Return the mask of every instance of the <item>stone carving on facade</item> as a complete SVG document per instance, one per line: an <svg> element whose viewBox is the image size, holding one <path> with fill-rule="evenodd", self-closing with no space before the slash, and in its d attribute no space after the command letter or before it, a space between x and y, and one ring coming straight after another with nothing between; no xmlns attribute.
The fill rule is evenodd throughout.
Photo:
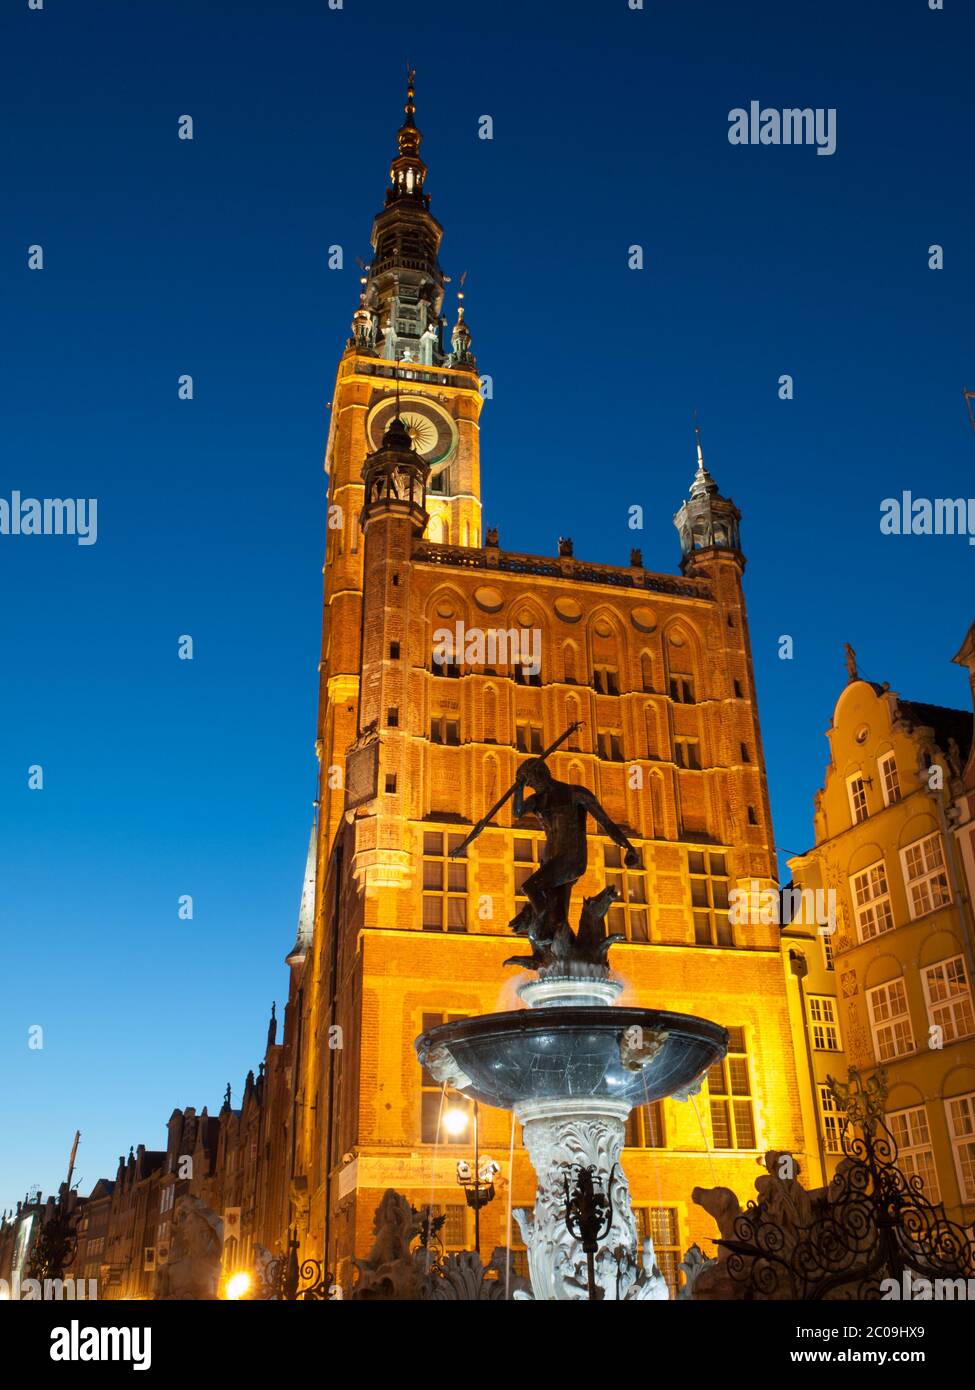
<svg viewBox="0 0 975 1390"><path fill-rule="evenodd" d="M437 1218L431 1218L429 1207L417 1211L401 1193L387 1189L374 1213L374 1242L368 1258L354 1261L359 1276L351 1294L353 1300L386 1301L499 1301L530 1296L528 1283L514 1271L511 1251L497 1246L486 1266L474 1251L444 1253L438 1245Z"/></svg>
<svg viewBox="0 0 975 1390"><path fill-rule="evenodd" d="M176 1200L172 1222L172 1235L169 1258L158 1277L155 1296L157 1300L212 1300L218 1297L223 1247L223 1221L215 1212L197 1197L184 1195Z"/></svg>

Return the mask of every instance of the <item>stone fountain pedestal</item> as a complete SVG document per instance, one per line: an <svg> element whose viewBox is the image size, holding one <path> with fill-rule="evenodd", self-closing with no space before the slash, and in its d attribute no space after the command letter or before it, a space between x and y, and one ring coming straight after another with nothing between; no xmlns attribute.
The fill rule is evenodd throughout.
<svg viewBox="0 0 975 1390"><path fill-rule="evenodd" d="M609 1190L610 1220L595 1255L595 1280L603 1300L668 1299L668 1286L656 1266L650 1239L639 1254L629 1186L620 1162L627 1119L633 1107L670 1095L685 1098L696 1090L705 1071L725 1053L728 1034L718 1025L692 1016L615 1005L623 986L605 967L574 962L544 969L517 990L527 1009L454 1021L423 1033L415 1042L420 1060L438 1080L484 1103L511 1110L523 1126L524 1143L538 1178L534 1210L514 1212L527 1248L533 1296L537 1301L589 1299L587 1254L566 1225L566 1183L571 1191L580 1169L593 1168L604 1193Z"/></svg>

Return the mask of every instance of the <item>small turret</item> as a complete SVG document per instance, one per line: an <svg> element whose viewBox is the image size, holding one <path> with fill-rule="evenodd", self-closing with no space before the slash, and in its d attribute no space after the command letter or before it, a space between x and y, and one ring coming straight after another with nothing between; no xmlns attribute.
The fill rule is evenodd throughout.
<svg viewBox="0 0 975 1390"><path fill-rule="evenodd" d="M689 497L674 516L674 522L680 537L682 555L681 568L685 574L703 552L727 551L733 553L743 561L740 545L740 513L732 501L721 496L716 482L705 466L700 431L696 426L697 469L689 492Z"/></svg>
<svg viewBox="0 0 975 1390"><path fill-rule="evenodd" d="M365 488L365 500L360 519L363 526L380 514L406 514L412 518L421 535L429 519L425 510L426 486L430 469L424 458L415 451L413 443L398 410L386 428L380 448L365 457L362 472Z"/></svg>

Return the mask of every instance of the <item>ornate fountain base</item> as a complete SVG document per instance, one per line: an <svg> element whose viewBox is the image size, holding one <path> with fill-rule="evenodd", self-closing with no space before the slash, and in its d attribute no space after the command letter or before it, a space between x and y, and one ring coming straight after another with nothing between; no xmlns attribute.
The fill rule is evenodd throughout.
<svg viewBox="0 0 975 1390"><path fill-rule="evenodd" d="M628 1183L620 1163L629 1111L666 1096L687 1097L707 1069L727 1050L727 1032L712 1022L683 1014L613 1005L623 987L604 967L587 962L544 968L518 990L528 1009L458 1020L427 1031L416 1040L417 1056L437 1080L485 1103L513 1111L522 1124L525 1144L537 1178L535 1210L515 1212L527 1249L533 1294L536 1301L589 1299L588 1259L579 1236L567 1227L566 1179L573 1190L581 1170L592 1169L599 1190L605 1193L612 1177L606 1233L596 1243L593 1273L598 1297L609 1300L668 1299L668 1288L655 1263L651 1240L645 1240L640 1262Z"/></svg>
<svg viewBox="0 0 975 1390"><path fill-rule="evenodd" d="M536 1300L577 1300L589 1298L588 1264L579 1242L566 1228L566 1182L571 1190L580 1168L594 1167L604 1180L612 1173L610 1224L595 1256L595 1279L603 1299L668 1299L667 1284L654 1265L650 1241L645 1244L643 1268L637 1261L637 1237L632 1213L629 1186L620 1161L630 1103L596 1099L568 1101L563 1098L520 1105L514 1112L523 1126L524 1142L537 1176L535 1211L521 1210L514 1212L527 1248L532 1289Z"/></svg>

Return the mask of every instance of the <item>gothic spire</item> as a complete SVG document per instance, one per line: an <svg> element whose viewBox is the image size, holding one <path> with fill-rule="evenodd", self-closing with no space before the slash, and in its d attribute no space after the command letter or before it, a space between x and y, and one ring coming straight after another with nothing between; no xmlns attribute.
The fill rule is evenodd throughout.
<svg viewBox="0 0 975 1390"><path fill-rule="evenodd" d="M409 69L404 121L397 134L398 153L390 165L390 184L386 191L384 207L374 220L371 239L374 252L360 304L354 318L350 348L393 361L404 359L428 365L440 365L444 360L442 305L445 280L437 258L443 230L429 211L430 200L424 189L427 168L420 155L421 133L415 122L415 72Z"/></svg>
<svg viewBox="0 0 975 1390"><path fill-rule="evenodd" d="M317 863L317 843L316 826L313 820L310 837L300 904L296 940L286 959L288 965L299 964L303 961L312 943L314 932L315 898Z"/></svg>
<svg viewBox="0 0 975 1390"><path fill-rule="evenodd" d="M391 186L386 195L386 206L402 198L411 199L421 203L424 208L429 207L429 197L422 192L427 169L420 156L422 134L415 124L415 69L408 70L405 118L397 134L398 156L391 165L390 174Z"/></svg>

